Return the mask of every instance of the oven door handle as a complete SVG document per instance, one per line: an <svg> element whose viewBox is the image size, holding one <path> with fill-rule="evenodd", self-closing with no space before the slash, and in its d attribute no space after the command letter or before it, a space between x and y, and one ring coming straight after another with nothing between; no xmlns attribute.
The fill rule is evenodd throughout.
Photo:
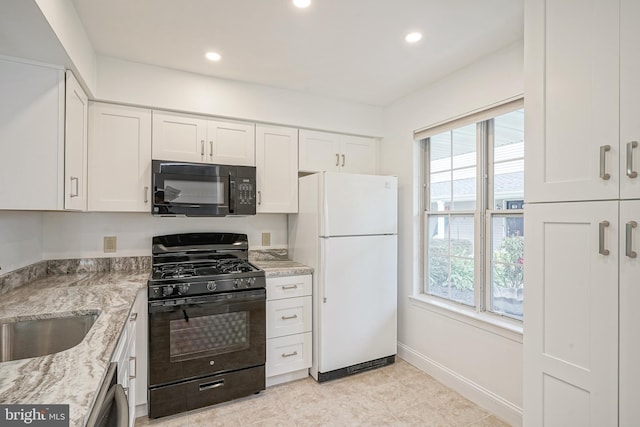
<svg viewBox="0 0 640 427"><path fill-rule="evenodd" d="M171 300L149 301L149 313L164 312L178 312L182 315L182 311L185 306L189 306L209 304L221 306L231 303L249 303L264 300L266 300L266 293L264 289L238 292L226 294L187 298L175 300Z"/></svg>

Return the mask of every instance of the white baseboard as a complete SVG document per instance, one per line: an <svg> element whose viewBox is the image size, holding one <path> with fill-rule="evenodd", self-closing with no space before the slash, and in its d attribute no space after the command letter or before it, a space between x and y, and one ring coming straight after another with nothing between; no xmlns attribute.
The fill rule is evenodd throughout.
<svg viewBox="0 0 640 427"><path fill-rule="evenodd" d="M275 376L269 377L266 378L266 387L268 387L308 377L309 375L309 369L304 369L292 372Z"/></svg>
<svg viewBox="0 0 640 427"><path fill-rule="evenodd" d="M136 414L136 418L143 417L148 415L148 408L146 403L142 404L138 404L135 409Z"/></svg>
<svg viewBox="0 0 640 427"><path fill-rule="evenodd" d="M478 405L487 410L499 418L515 427L522 427L522 421L523 413L521 408L490 391L433 360L421 354L409 347L401 343L398 343L398 356L436 379Z"/></svg>

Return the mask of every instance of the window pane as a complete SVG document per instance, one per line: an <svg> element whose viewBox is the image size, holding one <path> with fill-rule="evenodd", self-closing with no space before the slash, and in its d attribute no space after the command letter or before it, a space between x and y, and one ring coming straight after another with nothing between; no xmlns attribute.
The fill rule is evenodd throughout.
<svg viewBox="0 0 640 427"><path fill-rule="evenodd" d="M451 209L456 211L465 210L475 210L476 206L476 167L453 170L453 184L452 188L453 194L453 201Z"/></svg>
<svg viewBox="0 0 640 427"><path fill-rule="evenodd" d="M454 169L473 166L476 166L476 124L472 124L452 131L452 142L453 160L452 164Z"/></svg>
<svg viewBox="0 0 640 427"><path fill-rule="evenodd" d="M522 109L499 116L494 119L494 197L495 209L508 209L517 206L521 207L524 196L524 111Z"/></svg>
<svg viewBox="0 0 640 427"><path fill-rule="evenodd" d="M451 132L447 132L432 136L429 140L430 164L430 172L432 173L451 169Z"/></svg>
<svg viewBox="0 0 640 427"><path fill-rule="evenodd" d="M474 262L474 216L444 215L429 215L428 228L427 252L428 256L427 269L428 278L427 293L473 306L474 300L475 267Z"/></svg>
<svg viewBox="0 0 640 427"><path fill-rule="evenodd" d="M523 313L524 258L524 219L522 215L494 215L492 219L491 240L491 267L492 271L490 307L491 311L519 319L522 319Z"/></svg>
<svg viewBox="0 0 640 427"><path fill-rule="evenodd" d="M430 176L430 182L429 193L430 199L429 210L434 211L446 211L450 210L451 204L451 171L446 172L432 173Z"/></svg>

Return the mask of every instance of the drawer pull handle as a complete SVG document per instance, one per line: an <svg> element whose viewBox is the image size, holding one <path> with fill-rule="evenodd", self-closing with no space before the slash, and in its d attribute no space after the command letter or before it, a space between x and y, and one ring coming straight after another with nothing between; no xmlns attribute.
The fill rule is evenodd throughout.
<svg viewBox="0 0 640 427"><path fill-rule="evenodd" d="M283 353L282 356L283 358L295 356L298 354L297 351L294 351L290 353Z"/></svg>
<svg viewBox="0 0 640 427"><path fill-rule="evenodd" d="M213 382L201 384L199 386L199 391L204 391L224 386L224 379L220 380L218 380Z"/></svg>
<svg viewBox="0 0 640 427"><path fill-rule="evenodd" d="M633 251L632 244L633 229L637 227L638 223L635 221L631 221L626 223L626 240L625 255L630 258L637 258L637 252Z"/></svg>
<svg viewBox="0 0 640 427"><path fill-rule="evenodd" d="M71 176L70 179L71 186L73 187L74 180L75 182L75 193L72 193L70 190L70 196L71 198L80 196L79 195L79 179L80 178Z"/></svg>
<svg viewBox="0 0 640 427"><path fill-rule="evenodd" d="M296 284L294 285L286 285L282 286L282 290L298 289L298 285Z"/></svg>
<svg viewBox="0 0 640 427"><path fill-rule="evenodd" d="M287 320L296 319L298 317L297 314L295 314L291 316L281 316L282 320Z"/></svg>
<svg viewBox="0 0 640 427"><path fill-rule="evenodd" d="M609 221L603 221L599 223L599 254L606 256L610 254L609 250L605 248L605 228L609 227L610 224Z"/></svg>
<svg viewBox="0 0 640 427"><path fill-rule="evenodd" d="M638 175L637 171L634 171L633 164L633 149L638 147L638 141L632 141L627 143L626 148L626 175L630 178L636 178Z"/></svg>
<svg viewBox="0 0 640 427"><path fill-rule="evenodd" d="M129 363L133 362L134 372L134 374L133 375L129 375L129 379L131 380L136 379L137 375L137 357L135 356L130 356L129 359ZM130 365L130 369L131 371L131 367Z"/></svg>
<svg viewBox="0 0 640 427"><path fill-rule="evenodd" d="M604 145L600 147L600 173L599 175L602 180L609 180L611 176L610 175L610 174L606 172L606 163L605 159L606 155L605 154L611 150L611 146L609 145Z"/></svg>

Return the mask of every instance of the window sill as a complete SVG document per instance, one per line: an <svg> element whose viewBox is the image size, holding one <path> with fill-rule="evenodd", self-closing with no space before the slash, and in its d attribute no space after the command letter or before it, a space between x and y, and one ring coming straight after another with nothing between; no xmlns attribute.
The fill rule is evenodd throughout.
<svg viewBox="0 0 640 427"><path fill-rule="evenodd" d="M523 328L521 323L490 313L481 313L477 312L473 309L464 307L454 303L449 303L440 299L424 294L418 294L416 295L409 295L409 299L414 306L442 315L469 325L520 343L523 341Z"/></svg>

